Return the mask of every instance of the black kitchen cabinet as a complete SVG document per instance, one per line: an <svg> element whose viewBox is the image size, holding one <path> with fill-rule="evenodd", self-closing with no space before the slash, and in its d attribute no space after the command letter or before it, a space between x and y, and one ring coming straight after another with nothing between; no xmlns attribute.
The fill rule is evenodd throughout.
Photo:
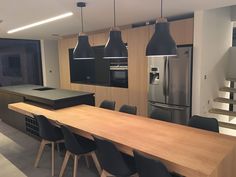
<svg viewBox="0 0 236 177"><path fill-rule="evenodd" d="M72 83L76 83L89 84L99 85L110 86L110 71L109 69L110 65L110 61L105 59L103 59L104 46L95 46L93 48L95 55L95 60L74 60L73 57L73 49L69 49L70 69L70 78Z"/></svg>

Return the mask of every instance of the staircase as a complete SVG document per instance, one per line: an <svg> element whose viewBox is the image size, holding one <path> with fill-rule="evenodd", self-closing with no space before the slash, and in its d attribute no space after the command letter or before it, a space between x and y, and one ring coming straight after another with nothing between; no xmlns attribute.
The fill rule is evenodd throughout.
<svg viewBox="0 0 236 177"><path fill-rule="evenodd" d="M214 102L220 103L229 104L229 109L227 110L220 109L214 108L210 109L209 112L210 113L220 115L228 116L233 118L236 117L236 110L233 109L236 104L236 98L234 98L235 93L236 95L236 90L235 86L236 82L236 78L228 78L225 80L230 82L230 87L223 87L219 89L222 92L226 92L230 93L230 98L226 98L220 97L214 99ZM224 128L232 129L236 130L236 124L230 123L230 120L229 122L225 122L219 121L220 126Z"/></svg>

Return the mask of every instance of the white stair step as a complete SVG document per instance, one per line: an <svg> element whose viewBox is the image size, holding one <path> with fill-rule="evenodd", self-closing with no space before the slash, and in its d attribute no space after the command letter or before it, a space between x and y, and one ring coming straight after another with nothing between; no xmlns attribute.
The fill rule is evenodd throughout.
<svg viewBox="0 0 236 177"><path fill-rule="evenodd" d="M236 112L224 110L222 109L217 109L213 108L209 110L210 113L224 115L229 116L236 117Z"/></svg>
<svg viewBox="0 0 236 177"><path fill-rule="evenodd" d="M232 104L236 104L236 100L234 100L226 98L218 97L219 98L215 98L214 101L216 102L225 103Z"/></svg>
<svg viewBox="0 0 236 177"><path fill-rule="evenodd" d="M226 78L227 82L228 81L236 82L236 78Z"/></svg>
<svg viewBox="0 0 236 177"><path fill-rule="evenodd" d="M228 92L232 93L236 93L236 89L234 88L227 87L223 87L219 89L221 90L220 91Z"/></svg>
<svg viewBox="0 0 236 177"><path fill-rule="evenodd" d="M229 123L227 122L223 122L219 121L219 126L225 128L232 129L236 130L236 124Z"/></svg>

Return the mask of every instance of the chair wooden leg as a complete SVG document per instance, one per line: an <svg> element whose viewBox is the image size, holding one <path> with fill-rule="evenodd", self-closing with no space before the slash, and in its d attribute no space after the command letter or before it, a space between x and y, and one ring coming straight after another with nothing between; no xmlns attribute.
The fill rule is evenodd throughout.
<svg viewBox="0 0 236 177"><path fill-rule="evenodd" d="M91 167L90 166L89 159L87 155L84 156L87 168Z"/></svg>
<svg viewBox="0 0 236 177"><path fill-rule="evenodd" d="M60 172L59 177L62 177L64 173L66 167L70 156L72 154L68 151L66 151L66 154L64 158L62 166Z"/></svg>
<svg viewBox="0 0 236 177"><path fill-rule="evenodd" d="M39 148L35 162L34 167L38 167L39 162L41 158L43 150L44 150L46 144L47 144L49 143L45 140L42 140Z"/></svg>
<svg viewBox="0 0 236 177"><path fill-rule="evenodd" d="M79 156L78 155L74 155L74 166L73 173L73 177L77 177L78 164Z"/></svg>
<svg viewBox="0 0 236 177"><path fill-rule="evenodd" d="M99 177L107 177L106 174L105 170L102 170L101 176Z"/></svg>
<svg viewBox="0 0 236 177"><path fill-rule="evenodd" d="M102 170L99 162L95 153L96 152L91 152L91 155L95 165L99 174L101 175L102 174Z"/></svg>
<svg viewBox="0 0 236 177"><path fill-rule="evenodd" d="M55 162L55 143L53 142L51 143L52 147L51 146L52 150L52 176L54 176Z"/></svg>

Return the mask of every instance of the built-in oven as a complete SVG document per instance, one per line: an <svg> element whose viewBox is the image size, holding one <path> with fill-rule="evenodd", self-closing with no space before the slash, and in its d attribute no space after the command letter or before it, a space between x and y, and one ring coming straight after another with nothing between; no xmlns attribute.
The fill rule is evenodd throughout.
<svg viewBox="0 0 236 177"><path fill-rule="evenodd" d="M116 63L112 62L114 63L110 63L110 82L111 86L117 87L128 88L128 66L127 62L114 62Z"/></svg>

